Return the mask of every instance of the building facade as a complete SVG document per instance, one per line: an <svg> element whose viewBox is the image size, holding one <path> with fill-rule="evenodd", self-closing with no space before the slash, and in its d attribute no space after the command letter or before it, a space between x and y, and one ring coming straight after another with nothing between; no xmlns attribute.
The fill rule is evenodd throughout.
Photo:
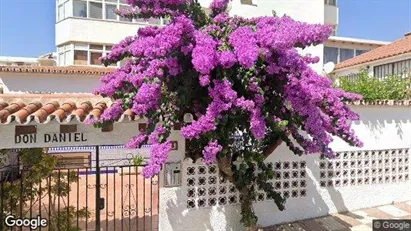
<svg viewBox="0 0 411 231"><path fill-rule="evenodd" d="M112 46L128 36L136 34L138 29L149 25L160 26L165 24L164 19L153 19L146 21L142 19L133 19L133 20L122 18L114 13L114 9L122 9L128 7L126 0L56 0L56 15L55 36L56 48L58 55L57 59L59 66L81 65L88 65L101 66L100 57L110 52Z"/></svg>
<svg viewBox="0 0 411 231"><path fill-rule="evenodd" d="M56 43L58 66L89 65L97 66L102 65L98 58L110 52L112 45L117 43L127 36L134 35L139 28L150 25L163 26L168 22L162 18L146 20L140 19L124 19L115 14L114 10L128 7L125 0L57 0L56 9ZM385 44L384 42L354 39L350 38L336 37L339 21L339 9L336 0L308 0L298 1L294 0L285 2L281 0L234 0L230 3L229 10L230 14L245 17L270 16L274 14L280 16L287 15L299 21L330 25L334 27L333 36L327 44L306 48L303 52L320 57L321 62L312 66L316 71L322 72L323 64L331 61L336 63L355 56ZM206 8L211 4L212 0L199 0L200 4ZM120 63L112 66L120 66Z"/></svg>

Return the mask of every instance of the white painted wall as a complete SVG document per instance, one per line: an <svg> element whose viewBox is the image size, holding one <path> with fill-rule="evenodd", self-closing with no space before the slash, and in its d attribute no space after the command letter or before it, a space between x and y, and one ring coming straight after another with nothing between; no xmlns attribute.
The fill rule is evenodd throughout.
<svg viewBox="0 0 411 231"><path fill-rule="evenodd" d="M266 162L298 162L305 161L307 177L302 179L306 180L306 197L288 198L285 211L279 211L272 201L260 201L255 203L255 209L259 219L258 223L264 226L268 226L284 222L291 222L297 220L323 216L331 213L354 210L369 207L410 200L411 180L394 182L391 177L410 175L411 163L411 107L377 106L353 106L354 111L360 113L361 121L354 123L353 127L358 135L365 144L363 148L352 148L337 138L331 145L334 150L339 152L358 151L358 156L345 158L342 153L337 159L330 161L336 169L331 171L335 173L340 170L334 166L338 163L342 164L346 161L367 161L375 160L377 164L373 168L369 163L368 167L346 167L341 170L356 171L377 168L395 168L396 173L380 174L374 174L381 177L390 176L390 182L347 185L339 187L321 187L320 182L326 180L321 178L321 171L329 172L320 168L320 159L318 155L299 157L290 152L285 145L280 146ZM199 161L195 163L188 159L182 162L182 187L166 188L162 187L160 193L160 230L186 231L205 230L223 231L230 230L245 230L239 222L240 216L240 209L238 203L221 206L186 208L190 199L197 203L201 199L205 199L225 197L236 195L232 193L218 194L212 197L208 193L210 188L216 186L218 191L220 187L229 187L231 184L223 183L199 185L198 179L205 176L207 182L213 175L208 172L209 168ZM404 150L403 154L385 154L383 158L378 158L374 156L366 157L361 152L371 153L372 150L388 150ZM367 175L363 173L357 173L353 176L343 177L332 179L334 182L339 179L356 180L360 179L364 181L373 177L371 173ZM392 158L399 163L397 159L405 160L407 158L408 164L391 164ZM205 188L207 193L205 196L198 196L199 188ZM197 194L193 197L188 197L188 189L194 189ZM199 167L204 167L208 171L203 175L198 172ZM195 174L188 174L188 168L195 168ZM194 179L195 185L190 187L188 183L189 179ZM383 165L378 163L379 159L383 160ZM385 159L389 160L389 164L384 164ZM284 178L278 180L283 184ZM408 170L405 171L404 167L408 165ZM409 154L404 154L407 149ZM400 165L402 169L400 174Z"/></svg>
<svg viewBox="0 0 411 231"><path fill-rule="evenodd" d="M321 162L329 163L325 160L321 160L318 155L313 155L300 157L293 154L282 144L266 161L274 164L290 162L290 169L274 170L282 173L282 177L272 183L280 182L282 186L286 180L290 183L295 180L299 182L305 181L306 185L287 189L283 188L281 192L297 190L299 194L303 189L307 195L287 199L286 211L278 211L274 203L266 199L256 202L254 206L259 218L259 224L265 226L322 216L335 212L350 211L363 208L410 200L411 180L399 180L399 177L411 176L411 106L352 106L353 110L360 114L362 120L353 123L353 128L364 143L364 148L352 148L336 137L331 146L334 150L341 153L336 159L330 161L332 169L322 169ZM159 230L187 231L220 230L244 230L239 221L238 193L229 191L231 184L227 182L221 182L218 178L218 172L210 173L210 167L203 164L201 160L195 163L188 159L181 163L182 183L181 187L165 187L164 172L160 174ZM78 130L87 134L90 142L86 143L70 143L63 146L123 144L137 132L137 122L125 122L115 124L114 130L106 134L91 126L79 125ZM13 143L14 125L2 125L0 129L0 148L17 148ZM172 131L171 140L177 140L179 149L171 152L169 156L169 162L176 162L184 160L184 153L185 141L178 131ZM119 159L125 158L130 154L135 155L139 151L130 151L121 148L117 150L105 150L100 153L105 157L115 156ZM59 133L59 125L54 122L37 127L37 133ZM352 185L333 187L322 187L321 182L331 181L336 184L337 180L357 181ZM214 198L218 200L225 196L226 205L208 206L208 200ZM345 170L349 175L331 178L321 177L321 172L336 174ZM356 183L359 179L363 180L382 177L383 182L362 184ZM306 176L291 177L286 179L284 172L305 172ZM337 167L338 163L342 166L344 162L351 163L351 161L359 161L364 166L359 166L355 163L346 167ZM197 205L193 208L187 208L189 200L193 200ZM199 207L197 202L203 198L207 204L203 207ZM199 188L205 188L207 193L203 196L199 196ZM294 161L299 164L304 162L306 166L293 168ZM187 192L194 188L196 195L190 198ZM238 198L236 203L226 203L230 197ZM216 187L216 195L209 194L211 187ZM209 179L214 176L216 180L216 184L210 184ZM381 169L388 172L370 172L374 169ZM188 168L195 168L194 174L189 174ZM393 150L400 153L385 153L385 150ZM205 184L201 185L199 179L205 177ZM204 174L200 174L199 168L207 169ZM222 188L226 188L225 194L218 191ZM33 147L33 145L21 145L17 147ZM189 184L190 179L194 179L194 185ZM141 153L148 156L147 149ZM351 176L351 170L357 171ZM369 174L364 173L368 168ZM377 153L382 150L382 155ZM376 151L376 156L371 152Z"/></svg>
<svg viewBox="0 0 411 231"><path fill-rule="evenodd" d="M54 74L20 73L9 73L5 72L0 74L0 86L2 83L4 92L5 93L22 92L33 91L67 93L91 93L95 88L99 86L101 76L93 75Z"/></svg>
<svg viewBox="0 0 411 231"><path fill-rule="evenodd" d="M252 17L267 16L272 16L272 12L275 11L278 16L288 15L295 20L310 23L324 23L324 19L325 13L324 14L325 6L324 1L320 0L289 0L285 2L281 0L254 0L252 5L241 4L241 0L233 0L230 6L230 15L236 15L248 18ZM310 54L314 56L318 56L320 59L319 63L312 65L312 68L316 71L322 73L323 45L319 45L306 48L302 53L305 54Z"/></svg>
<svg viewBox="0 0 411 231"><path fill-rule="evenodd" d="M329 5L325 5L325 15L324 22L327 24L334 25L338 25L339 23L339 8L336 6Z"/></svg>
<svg viewBox="0 0 411 231"><path fill-rule="evenodd" d="M296 20L301 21L312 23L324 23L324 9L325 5L323 0L289 0L285 2L281 0L254 0L252 5L247 5L241 4L240 0L233 0L231 4L230 13L232 15L236 15L246 17L268 16L272 16L272 12L274 9L278 16L282 16L285 14L291 17Z"/></svg>

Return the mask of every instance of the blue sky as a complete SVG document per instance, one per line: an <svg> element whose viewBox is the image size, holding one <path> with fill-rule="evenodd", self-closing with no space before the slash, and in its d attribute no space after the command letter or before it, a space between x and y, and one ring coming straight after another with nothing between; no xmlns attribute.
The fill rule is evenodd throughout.
<svg viewBox="0 0 411 231"><path fill-rule="evenodd" d="M55 0L0 0L0 56L12 56L35 57L55 50L55 27ZM411 0L338 0L340 14L338 35L340 36L379 40L392 41L402 37L406 32L411 31Z"/></svg>

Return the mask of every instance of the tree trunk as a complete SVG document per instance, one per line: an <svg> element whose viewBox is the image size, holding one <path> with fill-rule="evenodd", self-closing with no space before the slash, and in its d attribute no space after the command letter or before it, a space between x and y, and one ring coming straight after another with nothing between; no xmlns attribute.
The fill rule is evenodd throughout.
<svg viewBox="0 0 411 231"><path fill-rule="evenodd" d="M241 212L242 218L241 220L246 227L248 231L257 231L257 219L254 214L253 207L253 199L251 194L251 190L247 187L245 187L241 189L239 189L235 183L235 178L234 173L231 168L232 164L232 160L228 157L226 157L218 159L217 163L218 163L219 170L224 173L225 177L232 183L233 183L237 190L239 190L240 196L243 200L240 200L241 208Z"/></svg>
<svg viewBox="0 0 411 231"><path fill-rule="evenodd" d="M217 162L219 169L230 182L233 183L236 188L239 192L242 200L240 200L241 208L241 214L242 218L241 221L246 227L248 231L257 231L260 229L257 225L257 218L254 213L253 206L253 200L254 200L251 189L247 187L239 188L237 184L236 185L236 180L234 174L232 170L232 158L225 156L226 157L218 158ZM278 140L265 150L263 152L264 157L267 158L281 145L283 141L282 139L278 139ZM286 131L286 136L290 136L290 131Z"/></svg>

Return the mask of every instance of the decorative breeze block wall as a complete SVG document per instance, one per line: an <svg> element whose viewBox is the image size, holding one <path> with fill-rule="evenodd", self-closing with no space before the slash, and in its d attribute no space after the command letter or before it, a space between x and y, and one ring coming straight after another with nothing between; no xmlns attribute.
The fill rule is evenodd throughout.
<svg viewBox="0 0 411 231"><path fill-rule="evenodd" d="M331 187L343 187L357 185L369 185L395 183L405 182L410 179L410 163L411 153L409 149L388 149L386 150L372 150L358 151L338 152L335 159L326 159L322 158L319 162L320 174L320 187L324 188Z"/></svg>
<svg viewBox="0 0 411 231"><path fill-rule="evenodd" d="M197 160L194 164L191 159L185 159L183 167L183 185L187 190L187 209L202 208L206 208L216 206L234 205L239 203L240 198L239 194L233 184L229 182L219 175L218 169L217 165L204 165L201 159ZM270 182L278 193L279 191L284 197L288 198L305 197L307 194L306 188L307 184L306 161L279 161L277 162L270 162L266 164L275 171L275 178ZM265 194L263 190L259 190L255 200L256 202L260 202L272 199Z"/></svg>

